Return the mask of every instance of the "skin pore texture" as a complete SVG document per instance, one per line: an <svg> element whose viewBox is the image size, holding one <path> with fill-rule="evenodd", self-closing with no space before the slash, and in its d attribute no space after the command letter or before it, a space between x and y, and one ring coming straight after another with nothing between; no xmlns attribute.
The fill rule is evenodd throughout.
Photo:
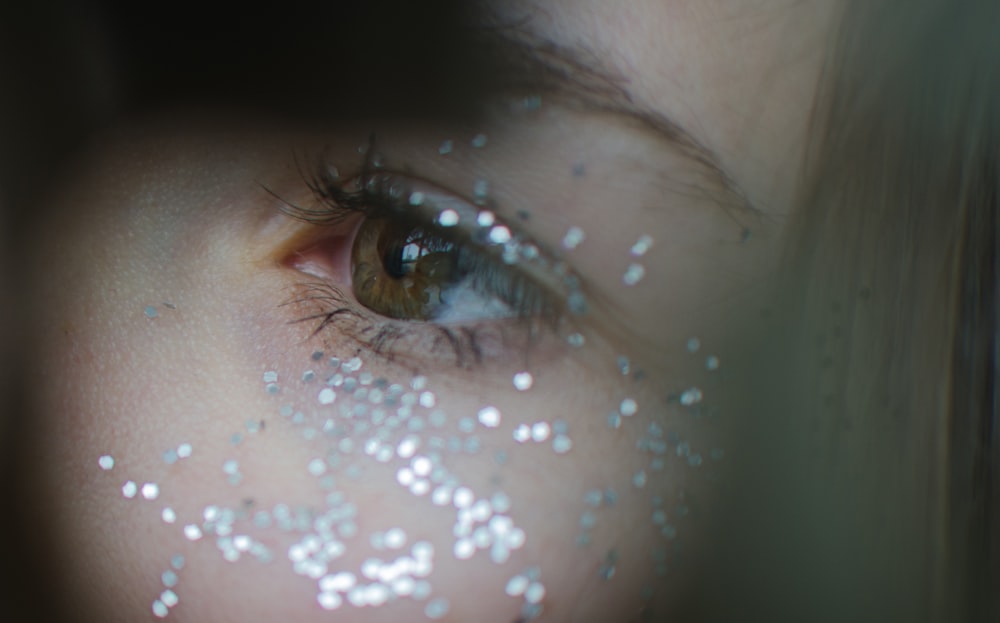
<svg viewBox="0 0 1000 623"><path fill-rule="evenodd" d="M38 353L42 510L61 556L59 578L95 620L258 621L626 621L667 616L691 584L725 462L726 428L727 347L762 303L758 286L773 272L797 179L834 3L820 2L637 2L557 1L504 3L502 17L530 16L526 29L565 48L586 47L619 78L637 108L670 117L718 160L719 170L699 163L637 121L527 92L496 98L481 123L423 126L379 120L310 128L210 112L189 112L132 120L103 135L59 186L32 265L39 275ZM533 271L565 287L550 295L559 317L542 322L485 315L453 328L458 347L434 324L379 318L351 295L350 248L361 214L321 227L293 215L324 208L303 177L335 168L346 183L374 165L406 190L418 185L463 202L479 219L459 225L487 237L479 247L501 249L505 228L524 244L498 270Z"/></svg>

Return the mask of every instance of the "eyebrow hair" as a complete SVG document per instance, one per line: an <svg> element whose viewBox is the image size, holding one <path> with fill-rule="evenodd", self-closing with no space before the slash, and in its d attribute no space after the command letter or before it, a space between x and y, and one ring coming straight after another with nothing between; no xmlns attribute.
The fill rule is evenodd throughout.
<svg viewBox="0 0 1000 623"><path fill-rule="evenodd" d="M715 198L728 207L736 207L756 213L760 212L751 203L745 192L722 165L716 155L706 146L695 138L679 123L664 112L638 104L627 86L628 78L611 70L595 52L579 45L567 46L531 33L520 24L492 24L483 31L494 64L491 68L504 88L518 88L556 95L588 111L611 114L649 130L687 160L701 168L726 196Z"/></svg>

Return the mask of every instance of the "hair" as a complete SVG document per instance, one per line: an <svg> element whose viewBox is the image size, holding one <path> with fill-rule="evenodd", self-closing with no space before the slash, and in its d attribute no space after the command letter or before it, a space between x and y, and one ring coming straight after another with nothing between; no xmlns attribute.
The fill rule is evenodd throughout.
<svg viewBox="0 0 1000 623"><path fill-rule="evenodd" d="M741 590L771 620L935 621L1000 620L1000 455L997 403L998 367L1000 146L1000 3L971 0L848 0L818 89L800 204L793 214L776 302L760 341L747 353L755 369L752 408L744 409L739 458L747 476L738 482L731 512L742 512L737 525L727 520L744 570L734 582L754 577L748 570L761 565L761 578ZM733 553L722 555L733 566Z"/></svg>

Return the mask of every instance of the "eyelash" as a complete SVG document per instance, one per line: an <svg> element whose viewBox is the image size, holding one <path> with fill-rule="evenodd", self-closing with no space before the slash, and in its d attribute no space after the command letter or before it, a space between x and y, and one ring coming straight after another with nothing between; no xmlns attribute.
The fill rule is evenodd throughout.
<svg viewBox="0 0 1000 623"><path fill-rule="evenodd" d="M304 208L282 201L282 211L293 218L317 227L343 226L356 215L364 220L383 219L405 220L406 224L421 228L461 249L463 261L482 292L498 298L514 310L513 317L477 321L473 324L444 324L390 319L368 309L336 285L325 280L299 284L298 292L286 305L309 303L320 304L320 311L300 318L295 322L318 322L312 334L316 335L331 327L351 336L376 353L393 360L401 351L438 353L443 347L451 351L458 366L497 357L483 345L496 345L498 353L512 350L511 329L520 330L523 339L517 344L525 358L544 334L556 335L569 316L582 311L579 279L560 260L554 260L536 245L497 220L495 225L509 231L519 255L526 253L531 270L525 268L520 257L506 262L501 250L506 246L474 238L490 230L490 224L471 231L467 227L442 227L434 219L442 213L430 201L416 207L409 201L413 181L384 171L379 165L372 138L358 176L345 179L321 158L311 174L303 174L304 182L316 199L316 207ZM495 216L485 208L475 208L479 214L488 214L490 222ZM346 244L355 245L354 235L348 235ZM471 207L473 202L462 200L463 205Z"/></svg>

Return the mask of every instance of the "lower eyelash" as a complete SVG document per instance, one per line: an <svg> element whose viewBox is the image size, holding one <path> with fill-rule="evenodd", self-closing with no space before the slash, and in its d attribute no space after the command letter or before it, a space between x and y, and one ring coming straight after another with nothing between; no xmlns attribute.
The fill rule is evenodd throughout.
<svg viewBox="0 0 1000 623"><path fill-rule="evenodd" d="M351 298L334 285L321 281L308 281L294 285L296 293L280 306L302 308L304 313L291 323L315 323L310 338L323 334L329 329L355 340L359 346L369 350L390 362L411 360L415 363L425 364L429 358L449 358L456 366L465 368L501 358L512 350L515 340L520 348L513 349L520 360L530 359L531 351L539 344L537 337L542 334L540 320L531 318L513 318L503 321L491 321L465 326L450 326L431 323L397 322L366 313Z"/></svg>

